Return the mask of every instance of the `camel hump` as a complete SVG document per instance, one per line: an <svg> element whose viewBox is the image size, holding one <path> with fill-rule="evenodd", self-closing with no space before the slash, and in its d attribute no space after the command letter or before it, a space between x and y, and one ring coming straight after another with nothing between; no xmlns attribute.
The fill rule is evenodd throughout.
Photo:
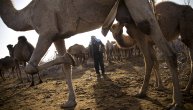
<svg viewBox="0 0 193 110"><path fill-rule="evenodd" d="M27 40L25 36L20 36L19 38L18 36L18 41L21 42L27 42Z"/></svg>

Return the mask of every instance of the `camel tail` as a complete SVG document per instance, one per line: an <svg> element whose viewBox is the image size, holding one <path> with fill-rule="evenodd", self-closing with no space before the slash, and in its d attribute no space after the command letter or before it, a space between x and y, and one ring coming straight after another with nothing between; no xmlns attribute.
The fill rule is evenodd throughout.
<svg viewBox="0 0 193 110"><path fill-rule="evenodd" d="M76 64L75 60L74 59L71 54L67 53L69 56L72 62L72 66L75 66Z"/></svg>

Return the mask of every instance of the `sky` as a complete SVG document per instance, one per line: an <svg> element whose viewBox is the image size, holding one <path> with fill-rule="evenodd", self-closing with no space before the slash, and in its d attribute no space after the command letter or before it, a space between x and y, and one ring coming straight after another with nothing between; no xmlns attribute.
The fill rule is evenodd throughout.
<svg viewBox="0 0 193 110"><path fill-rule="evenodd" d="M6 46L9 44L15 45L17 43L17 39L18 37L23 35L26 36L26 37L31 44L35 47L38 39L38 35L34 30L23 32L17 32L7 27L3 22L1 18L0 19L0 58L2 58L9 55L9 54L8 50ZM107 36L105 38L101 33L101 28L100 28L93 31L87 32L80 34L78 34L67 39L65 39L66 47L67 48L68 48L72 45L73 45L77 43L78 44L84 45L86 48L89 44L90 40L90 36L94 35L99 39L101 39L104 44L108 41L107 40L113 41L114 40L111 33L109 32ZM14 7L18 10L22 9L23 8L28 5L31 1L32 0L12 0ZM47 52L44 58L46 58L43 60L48 60L53 58L56 50L54 46L52 45ZM177 3L184 4L184 0L171 0L169 1L173 1ZM192 7L193 5L193 0L190 0L191 4ZM161 0L157 0L157 2L163 1Z"/></svg>

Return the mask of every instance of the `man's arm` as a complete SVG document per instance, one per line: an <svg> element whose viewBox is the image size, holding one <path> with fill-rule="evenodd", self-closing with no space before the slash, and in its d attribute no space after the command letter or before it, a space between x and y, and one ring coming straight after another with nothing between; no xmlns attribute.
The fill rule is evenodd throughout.
<svg viewBox="0 0 193 110"><path fill-rule="evenodd" d="M101 42L103 41L100 41L100 45L101 45L102 52L105 52L105 45Z"/></svg>

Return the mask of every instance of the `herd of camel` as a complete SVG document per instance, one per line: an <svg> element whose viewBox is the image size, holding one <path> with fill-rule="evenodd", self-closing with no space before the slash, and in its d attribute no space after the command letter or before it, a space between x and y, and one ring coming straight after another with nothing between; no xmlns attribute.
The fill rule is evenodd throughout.
<svg viewBox="0 0 193 110"><path fill-rule="evenodd" d="M34 48L30 42L28 42L25 36L22 36L18 37L18 43L14 46L10 44L6 46L9 52L9 56L5 56L5 57L0 59L0 75L3 80L5 80L5 73L8 72L10 73L10 69L13 77L15 77L14 73L16 73L18 78L21 82L25 82L22 80L26 79L24 77L22 78L21 66L25 67L28 61L29 61L34 49ZM133 56L140 55L140 51L137 47L136 45L128 47L128 48L129 49L120 47L115 41L110 42L108 41L105 46L105 50L104 55L106 59L107 57L107 61L111 62L112 60L117 61L123 61L124 59L126 60L131 57ZM67 50L73 57L76 62L76 65L86 65L88 60L91 58L90 53L91 55L89 46L85 48L83 45L77 44L73 44L75 45L70 46L68 50ZM29 86L34 86L33 75L32 76L31 85ZM29 75L25 74L28 82L29 81L30 81ZM38 73L39 80L40 82L38 83L42 83L42 81Z"/></svg>
<svg viewBox="0 0 193 110"><path fill-rule="evenodd" d="M193 43L192 39L193 31L193 10L190 6L177 4L172 2L163 2L156 5L155 10L155 14L148 0L136 1L138 0L86 0L64 0L53 1L51 0L34 0L27 6L23 9L18 11L13 6L11 0L0 0L0 15L5 24L10 28L19 31L35 30L40 35L36 46L30 58L28 56L28 63L25 68L25 72L32 75L37 74L41 70L56 64L63 64L62 68L66 76L66 81L68 86L69 94L68 100L60 107L73 107L77 104L73 86L72 84L71 67L74 63L72 56L66 50L64 39L76 34L96 29L102 26L102 33L105 35L110 30L118 44L124 48L128 48L136 44L138 46L144 57L145 67L145 75L143 84L137 96L140 97L145 97L147 92L150 76L152 69L157 70L157 63L155 53L153 47L154 44L164 53L166 61L172 74L173 90L173 101L171 105L171 110L183 109L183 101L178 78L177 69L176 56L173 51L169 46L167 42L176 39L180 35L183 43L189 48L189 52L191 63L191 71L188 83L184 91L188 93L191 91L193 82L193 75L192 71L193 67L192 61L193 55ZM54 43L59 55L56 59L43 65L38 65L41 59L52 43ZM11 57L13 53L14 60L21 61L16 56L17 54L15 50L17 43L14 47L14 52L9 51ZM161 79L158 72L156 72L158 87L162 87ZM129 36L124 36L122 30L125 27ZM115 18L118 22L118 24L112 25ZM24 60L20 62L27 62Z"/></svg>
<svg viewBox="0 0 193 110"><path fill-rule="evenodd" d="M34 50L34 48L27 40L25 36L21 36L17 38L19 39L18 40L17 44L14 45L16 46L10 45L12 44L7 45L7 48L9 52L9 56L7 56L3 58L0 59L0 74L2 79L5 80L5 78L4 76L5 72L11 70L12 75L13 77L15 76L14 73L16 73L18 78L22 83L23 81L22 74L20 65L22 65L24 68L26 65L26 64L29 60ZM32 74L31 85L29 86L34 86L34 81L33 76ZM42 83L42 81L39 75L39 73L38 72L39 79L39 83ZM29 77L26 73L26 77L28 81L30 81Z"/></svg>
<svg viewBox="0 0 193 110"><path fill-rule="evenodd" d="M129 46L131 47L124 48L119 45L118 42L114 41L111 41L111 43L108 39L106 45L105 43L104 54L104 60L107 60L110 64L113 61L125 61L134 56L138 56L140 55L140 51L138 47L135 45ZM91 57L90 48L89 46L85 47L83 45L77 44L73 44L75 45L70 46L68 50L67 50L73 57L76 62L76 65L87 65L88 62Z"/></svg>

